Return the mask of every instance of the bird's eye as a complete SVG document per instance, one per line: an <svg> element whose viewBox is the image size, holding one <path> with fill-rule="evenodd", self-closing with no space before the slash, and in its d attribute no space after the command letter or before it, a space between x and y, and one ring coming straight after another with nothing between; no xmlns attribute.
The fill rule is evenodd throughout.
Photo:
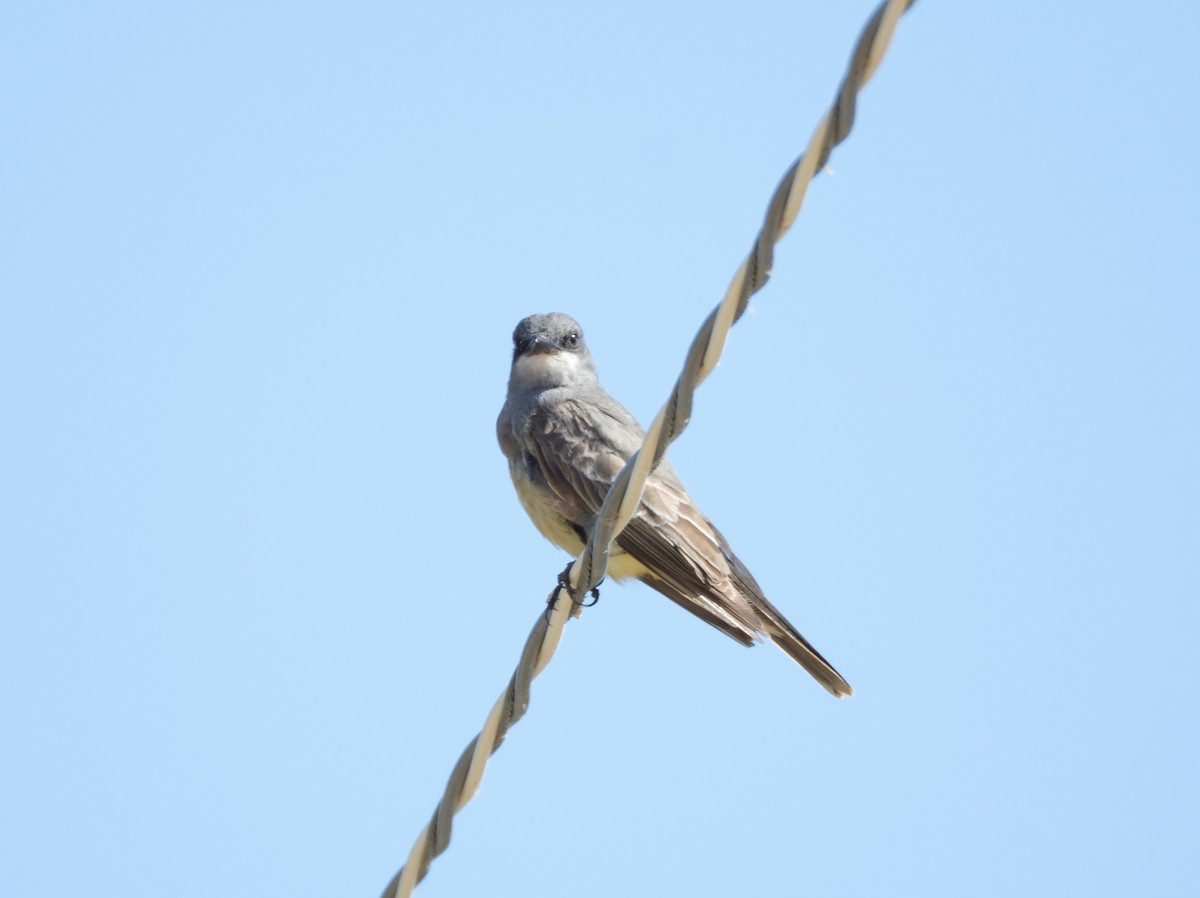
<svg viewBox="0 0 1200 898"><path fill-rule="evenodd" d="M573 347L578 345L579 339L578 333L572 332L566 338L567 344Z"/></svg>

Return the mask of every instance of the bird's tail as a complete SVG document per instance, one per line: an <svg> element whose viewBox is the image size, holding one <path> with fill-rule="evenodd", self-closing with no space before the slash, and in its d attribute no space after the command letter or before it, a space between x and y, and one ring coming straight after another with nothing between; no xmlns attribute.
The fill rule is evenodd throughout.
<svg viewBox="0 0 1200 898"><path fill-rule="evenodd" d="M829 692L838 699L853 695L853 689L838 672L796 629L778 610L761 596L757 596L755 603L764 634L800 665Z"/></svg>
<svg viewBox="0 0 1200 898"><path fill-rule="evenodd" d="M756 629L768 637L803 668L821 685L837 699L853 695L853 689L831 664L817 651L767 598L753 576L718 532L718 536L730 567L730 574L736 589L744 596L757 618Z"/></svg>

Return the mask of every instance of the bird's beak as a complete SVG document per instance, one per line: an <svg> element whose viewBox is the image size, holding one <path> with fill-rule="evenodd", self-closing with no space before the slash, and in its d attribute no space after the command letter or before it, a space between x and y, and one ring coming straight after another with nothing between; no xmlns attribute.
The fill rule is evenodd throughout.
<svg viewBox="0 0 1200 898"><path fill-rule="evenodd" d="M539 334L534 336L527 342L525 352L530 355L542 353L549 353L556 352L559 348L555 342L545 335Z"/></svg>

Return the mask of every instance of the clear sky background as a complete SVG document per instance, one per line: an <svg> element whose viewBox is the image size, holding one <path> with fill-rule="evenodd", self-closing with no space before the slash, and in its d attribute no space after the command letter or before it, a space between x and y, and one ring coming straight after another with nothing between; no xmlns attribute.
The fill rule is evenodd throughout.
<svg viewBox="0 0 1200 898"><path fill-rule="evenodd" d="M531 311L567 310L584 324L606 386L646 422L666 397L688 342L749 248L770 192L831 100L869 2L318 4L44 2L8 5L0 16L0 894L8 896L377 896L431 814L451 767L502 689L565 557L536 534L516 501L492 429L505 392L512 325ZM858 695L836 703L775 648L743 649L642 586L612 587L575 623L418 895L564 896L1195 895L1199 887L1200 312L1196 9L1192 4L923 3L903 19L888 59L860 99L858 124L811 195L670 458L772 598L851 681Z"/></svg>

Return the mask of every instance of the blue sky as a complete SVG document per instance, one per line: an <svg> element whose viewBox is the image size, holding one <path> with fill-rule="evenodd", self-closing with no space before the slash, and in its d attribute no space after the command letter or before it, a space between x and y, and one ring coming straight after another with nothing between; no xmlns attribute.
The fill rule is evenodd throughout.
<svg viewBox="0 0 1200 898"><path fill-rule="evenodd" d="M453 763L502 689L564 558L523 517L494 438L515 321L534 311L565 310L583 322L606 386L646 422L665 398L691 337L749 248L770 192L831 100L868 3L616 4L43 4L11 5L0 16L0 459L0 894L30 896L377 895L426 823ZM822 175L670 457L773 600L857 688L837 703L771 646L746 651L642 586L606 586L599 604L569 626L559 652L418 894L874 896L1194 894L1200 882L1197 681L1200 415L1196 11L1193 5L923 4L904 18L885 64L859 101L857 128Z"/></svg>

